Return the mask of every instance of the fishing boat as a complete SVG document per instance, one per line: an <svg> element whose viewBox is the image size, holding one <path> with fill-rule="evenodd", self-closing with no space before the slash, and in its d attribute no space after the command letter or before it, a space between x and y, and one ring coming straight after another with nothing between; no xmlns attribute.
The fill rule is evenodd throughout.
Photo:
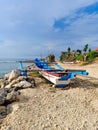
<svg viewBox="0 0 98 130"><path fill-rule="evenodd" d="M62 87L67 86L70 82L71 79L75 77L75 74L71 73L72 72L67 72L63 70L59 69L56 69L48 65L49 64L45 61L41 61L41 60L36 58L34 61L35 65L40 69L38 69L40 74L45 78L51 82L56 86Z"/></svg>
<svg viewBox="0 0 98 130"><path fill-rule="evenodd" d="M52 66L48 65L48 62L47 61L43 61L37 58L34 60L34 64L35 64L37 69L42 76L54 84L54 86L64 87L68 85L70 83L71 79L75 78L77 74L80 75L88 75L88 71L87 73L86 70L78 70L66 69L66 70L60 66L60 65L56 63L55 65L58 69L53 68ZM18 62L20 63L20 68L22 76L27 76L27 74L26 70L23 69L22 61Z"/></svg>
<svg viewBox="0 0 98 130"><path fill-rule="evenodd" d="M45 78L51 82L56 86L62 87L66 86L70 83L71 79L75 77L76 76L72 73L69 73L68 71L68 73L64 71L55 69L49 69L51 70L47 69L49 70L44 70L40 71L40 74Z"/></svg>

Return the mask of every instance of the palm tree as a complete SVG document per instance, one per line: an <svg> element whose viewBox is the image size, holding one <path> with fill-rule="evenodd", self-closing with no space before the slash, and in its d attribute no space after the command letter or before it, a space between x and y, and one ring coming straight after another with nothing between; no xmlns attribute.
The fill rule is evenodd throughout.
<svg viewBox="0 0 98 130"><path fill-rule="evenodd" d="M67 50L68 56L69 58L71 54L71 48L69 46Z"/></svg>
<svg viewBox="0 0 98 130"><path fill-rule="evenodd" d="M71 50L71 49L69 46L67 50L68 52L69 54Z"/></svg>
<svg viewBox="0 0 98 130"><path fill-rule="evenodd" d="M65 60L67 56L67 52L63 52L65 51L61 52L60 59L60 61L64 61Z"/></svg>
<svg viewBox="0 0 98 130"><path fill-rule="evenodd" d="M87 43L84 47L83 51L86 53L88 49L88 45Z"/></svg>
<svg viewBox="0 0 98 130"><path fill-rule="evenodd" d="M86 61L87 57L87 53L86 53L88 49L88 45L87 43L84 47L83 52L84 50L84 61Z"/></svg>

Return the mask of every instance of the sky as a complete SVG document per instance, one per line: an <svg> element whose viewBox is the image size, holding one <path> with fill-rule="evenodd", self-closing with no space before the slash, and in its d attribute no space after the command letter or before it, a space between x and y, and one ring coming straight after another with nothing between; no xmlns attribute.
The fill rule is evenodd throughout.
<svg viewBox="0 0 98 130"><path fill-rule="evenodd" d="M93 49L98 48L98 0L45 0L0 0L0 58L30 58L37 57L39 56L44 57L52 53L59 57L62 51L66 51L69 46L72 50L77 49L83 49L84 45L87 44L89 45L89 48Z"/></svg>

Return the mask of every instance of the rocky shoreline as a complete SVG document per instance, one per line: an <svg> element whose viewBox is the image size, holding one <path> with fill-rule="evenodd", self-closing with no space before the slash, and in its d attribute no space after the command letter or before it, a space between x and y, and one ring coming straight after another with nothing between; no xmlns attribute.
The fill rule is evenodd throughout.
<svg viewBox="0 0 98 130"><path fill-rule="evenodd" d="M12 70L12 72L8 74L7 74L2 78L0 80L0 119L2 119L6 117L10 112L11 114L11 111L13 111L10 105L10 104L19 100L19 98L20 94L21 94L19 90L29 88L34 88L35 86L35 82L33 78L29 76L21 76L21 71L19 70Z"/></svg>
<svg viewBox="0 0 98 130"><path fill-rule="evenodd" d="M0 130L98 130L98 81L96 80L89 79L85 77L76 77L67 88L63 89L59 88L55 88L51 87L51 83L41 77L36 75L37 76L32 75L29 73L27 77L23 77L21 76L21 72L18 70L14 70L9 74L5 75L5 77L0 79ZM31 70L35 70L37 69L33 66L29 66L28 69ZM95 70L96 75L98 74L97 70L96 72ZM98 65L97 63L96 68Z"/></svg>

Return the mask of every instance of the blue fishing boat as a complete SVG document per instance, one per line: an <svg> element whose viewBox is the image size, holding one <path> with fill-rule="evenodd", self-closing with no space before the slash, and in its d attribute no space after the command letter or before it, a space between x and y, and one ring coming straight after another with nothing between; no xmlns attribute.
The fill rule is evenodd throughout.
<svg viewBox="0 0 98 130"><path fill-rule="evenodd" d="M35 65L39 68L40 71L39 72L42 76L51 82L56 86L62 87L67 86L70 82L71 79L75 77L75 74L70 72L66 72L66 71L60 69L56 69L52 67L49 65L48 64L46 61L42 61L42 60L36 58L34 61Z"/></svg>

